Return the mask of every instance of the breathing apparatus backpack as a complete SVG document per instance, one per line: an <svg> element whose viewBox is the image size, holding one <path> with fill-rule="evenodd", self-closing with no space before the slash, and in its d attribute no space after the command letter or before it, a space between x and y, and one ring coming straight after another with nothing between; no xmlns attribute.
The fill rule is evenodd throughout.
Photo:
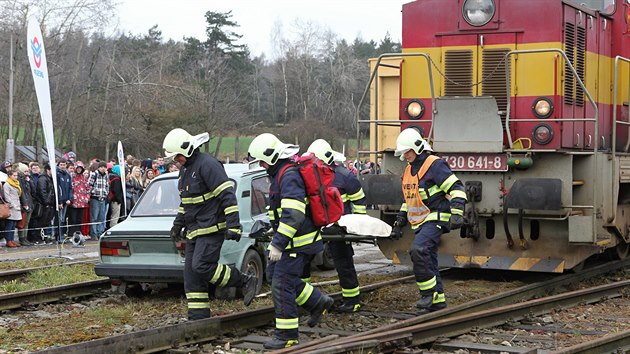
<svg viewBox="0 0 630 354"><path fill-rule="evenodd" d="M334 169L311 153L306 153L301 156L294 158L294 163L289 164L282 168L278 174L278 185L283 174L290 168L297 168L304 182L312 221L315 226L325 226L338 221L343 214L344 208L343 202L339 191L333 184L335 173Z"/></svg>

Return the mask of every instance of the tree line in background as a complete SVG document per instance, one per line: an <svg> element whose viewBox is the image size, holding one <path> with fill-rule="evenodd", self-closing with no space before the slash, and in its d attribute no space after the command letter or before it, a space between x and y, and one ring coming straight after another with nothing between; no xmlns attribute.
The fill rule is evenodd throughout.
<svg viewBox="0 0 630 354"><path fill-rule="evenodd" d="M126 152L138 156L154 156L160 153L162 139L171 128L183 127L193 134L206 131L219 140L215 146L218 153L222 136L254 135L264 131L273 132L286 141L305 145L319 137L340 142L356 136L356 109L369 78L367 59L381 54L400 51L400 44L392 41L387 33L379 43L358 38L350 44L329 30L324 30L311 23L294 23L292 38L286 37L282 25L278 22L273 31L273 58L253 57L246 46L238 43L242 39L231 13L206 11L206 38L185 37L181 41L165 40L156 25L143 35L122 34L106 35L104 29L115 14L114 0L96 0L43 2L36 0L0 0L0 61L2 68L0 94L0 137L8 138L9 64L11 54L14 60L13 121L16 145L44 145L38 107L27 57L26 32L28 16L36 14L41 23L49 72L56 147L78 152L83 156L114 157L117 140L122 141ZM370 107L364 105L362 115L367 116ZM11 37L14 43L14 52L10 51Z"/></svg>

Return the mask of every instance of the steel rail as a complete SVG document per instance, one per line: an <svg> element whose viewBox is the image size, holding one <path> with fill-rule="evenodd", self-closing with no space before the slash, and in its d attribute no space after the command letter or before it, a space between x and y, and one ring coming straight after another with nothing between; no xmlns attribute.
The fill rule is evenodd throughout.
<svg viewBox="0 0 630 354"><path fill-rule="evenodd" d="M27 268L2 271L0 273L0 282L8 281L16 279L24 276L29 273L39 270L57 267L65 265L72 265L88 263L96 263L97 259L91 259L93 260L88 260L73 262L69 262L60 264L52 265L48 265L44 266Z"/></svg>
<svg viewBox="0 0 630 354"><path fill-rule="evenodd" d="M260 309L183 323L104 338L89 341L65 346L45 349L41 352L62 354L79 353L151 353L168 350L173 348L211 341L226 333L259 327L272 323L275 311L273 306L268 306ZM404 277L367 285L360 288L360 292L367 292L396 283L411 280L413 276ZM341 291L330 295L337 298L341 297Z"/></svg>
<svg viewBox="0 0 630 354"><path fill-rule="evenodd" d="M561 294L496 308L416 325L369 335L362 335L344 343L337 343L333 342L325 345L308 348L306 352L315 354L330 353L342 353L347 352L343 347L350 345L375 349L380 353L391 352L402 346L414 346L432 342L441 337L452 337L466 333L475 328L488 328L504 324L510 321L516 321L531 315L541 315L558 308L565 308L575 306L581 303L588 303L600 301L600 299L621 296L621 292L630 286L630 280L600 286ZM374 347L375 340L379 342L378 346ZM298 354L303 351L293 351Z"/></svg>
<svg viewBox="0 0 630 354"><path fill-rule="evenodd" d="M528 285L487 297L447 308L439 311L401 321L348 337L342 337L329 344L342 344L346 342L350 342L357 338L368 335L381 333L436 320L440 320L477 312L501 306L509 305L515 302L543 296L561 287L600 276L609 272L630 267L630 258L622 261L612 262L584 270L579 273L568 274L562 275L550 280ZM299 353L308 351L301 351L302 345L277 352L280 353Z"/></svg>
<svg viewBox="0 0 630 354"><path fill-rule="evenodd" d="M630 352L630 330L613 335L608 335L598 339L573 346L557 351L550 352L552 354L590 354L613 353L625 353Z"/></svg>
<svg viewBox="0 0 630 354"><path fill-rule="evenodd" d="M19 308L28 305L47 303L61 300L67 298L90 295L107 288L110 286L110 279L99 279L90 281L64 285L33 290L0 295L0 310L6 310Z"/></svg>

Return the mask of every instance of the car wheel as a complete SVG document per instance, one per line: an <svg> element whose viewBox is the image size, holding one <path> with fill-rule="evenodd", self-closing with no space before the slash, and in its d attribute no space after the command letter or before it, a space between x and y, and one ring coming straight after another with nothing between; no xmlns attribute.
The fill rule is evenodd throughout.
<svg viewBox="0 0 630 354"><path fill-rule="evenodd" d="M335 269L335 267L331 252L329 248L329 243L326 242L324 245L324 250L322 256L322 263L316 266L321 270L330 270Z"/></svg>
<svg viewBox="0 0 630 354"><path fill-rule="evenodd" d="M246 253L242 263L241 272L245 274L250 274L256 276L258 279L256 293L260 292L263 283L264 273L263 263L260 254L253 249L249 249ZM239 288L239 296L243 296L242 295Z"/></svg>

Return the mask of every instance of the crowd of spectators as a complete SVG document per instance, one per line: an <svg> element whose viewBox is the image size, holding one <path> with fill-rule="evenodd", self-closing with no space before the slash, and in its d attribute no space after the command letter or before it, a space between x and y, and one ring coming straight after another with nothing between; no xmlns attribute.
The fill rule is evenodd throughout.
<svg viewBox="0 0 630 354"><path fill-rule="evenodd" d="M125 182L125 194L123 194L120 165L113 161L106 162L97 158L90 159L87 165L77 159L72 151L56 161L58 206L56 202L51 167L47 162L42 165L36 162L3 163L0 167L0 203L8 204L10 212L8 217L0 220L0 247L16 247L38 245L57 242L63 242L65 238L79 235L95 240L108 228L115 225L130 212L140 196L155 177L166 172L179 171L179 166L174 162L166 163L163 157L141 160L128 155L126 161ZM380 165L369 161L364 162L348 160L345 166L355 174L380 174Z"/></svg>
<svg viewBox="0 0 630 354"><path fill-rule="evenodd" d="M0 203L9 205L10 215L0 221L0 247L12 248L62 242L67 238L79 235L96 241L106 229L115 225L127 215L153 178L160 174L179 170L179 166L174 162L166 164L163 158L140 160L128 155L126 161L124 178L125 190L123 195L121 166L112 161L107 162L93 157L86 166L72 151L56 161L57 197L56 200L51 167L47 162L42 165L36 162L3 163L0 167Z"/></svg>
<svg viewBox="0 0 630 354"><path fill-rule="evenodd" d="M352 160L347 160L345 163L345 167L351 172L356 175L361 174L381 174L381 169L380 162L376 163L369 161L363 162L359 160L354 161Z"/></svg>

